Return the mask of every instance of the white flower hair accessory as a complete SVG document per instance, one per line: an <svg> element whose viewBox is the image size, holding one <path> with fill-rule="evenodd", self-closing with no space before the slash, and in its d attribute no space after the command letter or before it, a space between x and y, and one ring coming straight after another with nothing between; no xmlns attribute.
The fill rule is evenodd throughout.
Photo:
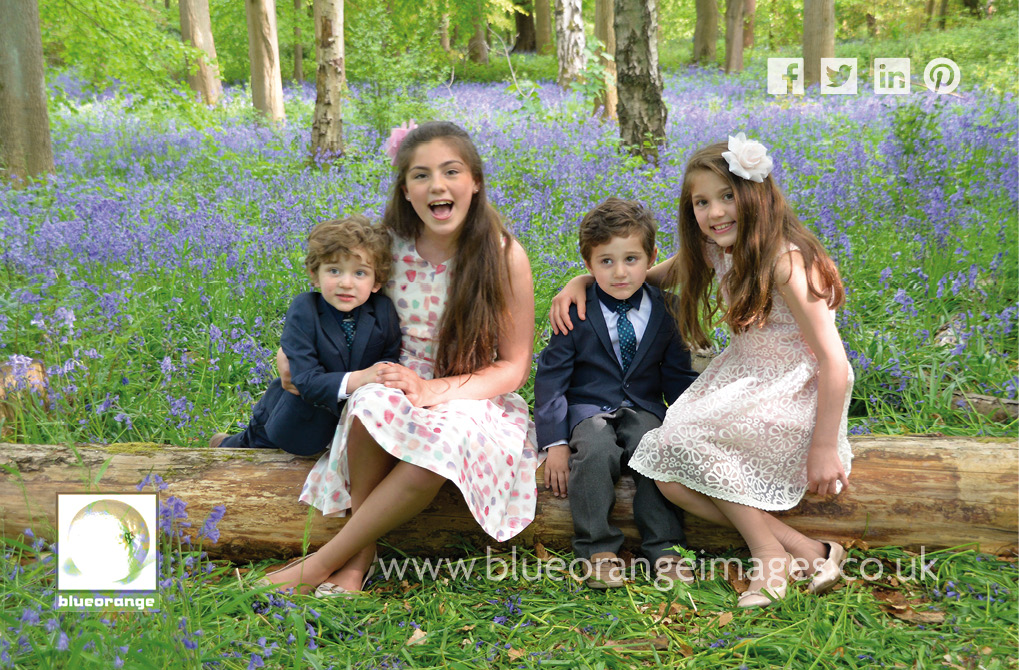
<svg viewBox="0 0 1019 670"><path fill-rule="evenodd" d="M760 183L771 173L774 164L772 158L767 155L767 150L760 142L753 140L748 140L743 132L739 132L735 137L728 136L728 151L722 153L722 157L728 162L730 172L745 179Z"/></svg>

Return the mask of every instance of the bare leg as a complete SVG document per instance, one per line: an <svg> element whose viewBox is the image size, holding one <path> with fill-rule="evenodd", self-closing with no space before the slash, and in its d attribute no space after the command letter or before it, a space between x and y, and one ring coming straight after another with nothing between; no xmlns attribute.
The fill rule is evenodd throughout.
<svg viewBox="0 0 1019 670"><path fill-rule="evenodd" d="M715 499L714 501L718 508L741 534L747 544L756 567L751 573L751 578L748 590L775 589L786 581L786 572L789 567L785 549L772 531L766 519L769 515L764 511L741 504Z"/></svg>
<svg viewBox="0 0 1019 670"><path fill-rule="evenodd" d="M272 581L286 587L300 586L301 592L308 592L361 552L375 543L379 537L414 517L430 503L446 480L443 476L402 461L397 463L367 497L341 530L314 555L303 563L273 575Z"/></svg>
<svg viewBox="0 0 1019 670"><path fill-rule="evenodd" d="M798 566L807 568L804 575L808 576L814 572L816 560L826 558L826 547L821 543L804 535L767 512L762 512L764 522L786 551L794 557ZM728 527L734 526L716 504L717 500L676 482L659 482L658 486L667 499L688 512L713 523Z"/></svg>
<svg viewBox="0 0 1019 670"><path fill-rule="evenodd" d="M352 422L347 444L348 454L348 466L350 479L351 513L356 513L372 491L393 469L396 459L380 447L364 427L360 420L355 418ZM375 557L377 550L376 544L372 542L332 574L325 580L349 591L360 590L366 573Z"/></svg>

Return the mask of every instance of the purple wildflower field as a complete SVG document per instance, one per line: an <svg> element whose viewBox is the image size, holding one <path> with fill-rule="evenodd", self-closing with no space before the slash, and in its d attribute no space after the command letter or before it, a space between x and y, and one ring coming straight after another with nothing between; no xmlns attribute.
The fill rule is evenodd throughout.
<svg viewBox="0 0 1019 670"><path fill-rule="evenodd" d="M692 69L667 77L668 147L658 168L619 154L617 127L590 115L588 103L549 84L541 88L542 113L528 114L502 84L454 84L428 93L435 118L449 118L468 128L482 152L492 199L529 252L536 281L537 352L547 336L547 303L566 280L583 269L575 239L576 224L590 207L609 195L641 199L658 215L663 250L671 250L683 163L694 149L740 131L765 143L777 161L776 176L796 210L836 258L847 283L848 301L837 322L857 376L850 422L853 433L929 432L1012 435L1016 423L998 423L960 407L960 392L1017 397L1017 210L1019 163L1016 97L969 90L953 97L916 92L908 96L767 96L760 73L735 77ZM304 235L318 221L360 211L378 217L391 176L379 137L366 125L347 123L348 160L326 169L306 165L313 88L287 90L288 124L275 131L256 122L242 91L232 91L224 108L189 120L121 93L95 98L69 96L50 118L58 173L46 183L20 190L0 189L0 251L5 289L0 296L0 361L15 379L23 379L35 360L46 370L46 397L27 398L3 427L6 440L49 443L60 440L99 442L146 441L203 446L212 432L236 429L273 375L272 359L289 299L308 285L301 266ZM717 347L725 346L725 332L717 330Z"/></svg>

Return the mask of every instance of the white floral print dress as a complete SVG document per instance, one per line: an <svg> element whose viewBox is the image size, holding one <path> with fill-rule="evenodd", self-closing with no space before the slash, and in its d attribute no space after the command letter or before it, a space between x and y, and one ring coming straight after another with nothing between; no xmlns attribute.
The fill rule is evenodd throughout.
<svg viewBox="0 0 1019 670"><path fill-rule="evenodd" d="M456 484L481 528L499 542L515 536L534 519L536 498L535 470L540 465L534 432L526 402L514 392L486 400L458 399L429 408L414 407L401 392L373 382L358 389L349 397L329 451L318 460L306 479L300 499L329 515L341 514L350 507L346 440L352 421L356 416L381 447L397 458L440 474ZM400 362L425 379L432 378L437 329L445 303L450 272L447 264L434 265L419 256L412 240L394 240L392 276L385 287L400 317L402 336Z"/></svg>

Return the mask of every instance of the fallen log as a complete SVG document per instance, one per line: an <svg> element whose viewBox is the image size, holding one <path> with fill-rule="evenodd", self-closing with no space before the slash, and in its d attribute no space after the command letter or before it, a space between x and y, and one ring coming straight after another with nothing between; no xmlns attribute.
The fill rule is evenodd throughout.
<svg viewBox="0 0 1019 670"><path fill-rule="evenodd" d="M212 556L240 561L285 557L300 553L306 528L311 548L319 547L340 529L345 519L324 517L296 500L312 460L270 450L184 448L134 443L103 446L0 444L0 522L5 536L17 536L27 527L46 539L55 539L56 493L131 492L148 473L158 474L169 484L161 499L174 496L186 501L193 534L215 505L226 505L218 543L204 546ZM1015 552L1019 535L1019 464L1015 440L941 437L851 437L855 455L849 489L838 497L824 499L808 495L798 507L779 516L807 535L844 541L863 539L870 546L900 546L931 550L968 544L995 554ZM572 527L568 501L555 498L544 490L539 494L536 520L509 543L496 544L477 527L456 488L449 483L419 517L389 533L383 541L409 555L444 556L463 554L470 546L506 552L510 545L530 547L539 542L551 549L569 550ZM687 540L694 549L719 550L743 545L733 530L716 527L687 515ZM637 532L632 519L633 483L625 476L617 487L614 520L636 547Z"/></svg>

